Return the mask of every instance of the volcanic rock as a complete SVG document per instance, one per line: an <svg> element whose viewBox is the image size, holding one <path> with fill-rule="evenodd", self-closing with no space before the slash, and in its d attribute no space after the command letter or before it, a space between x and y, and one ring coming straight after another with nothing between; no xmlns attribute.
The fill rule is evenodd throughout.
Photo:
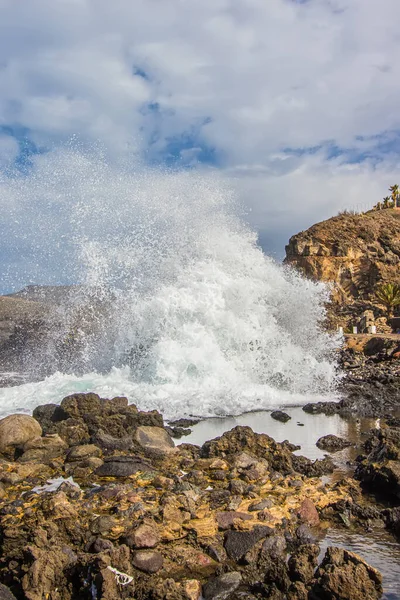
<svg viewBox="0 0 400 600"><path fill-rule="evenodd" d="M297 549L295 553L291 555L288 562L289 572L291 579L296 581L297 580L307 584L313 577L315 569L318 563L319 547L318 545L304 545Z"/></svg>
<svg viewBox="0 0 400 600"><path fill-rule="evenodd" d="M286 249L286 257L285 262L296 267L309 277L315 280L335 283L335 291L342 303L374 294L377 283L381 281L399 281L398 268L400 258L400 216L397 210L388 210L372 211L360 215L342 214L312 226L311 228L291 237Z"/></svg>
<svg viewBox="0 0 400 600"><path fill-rule="evenodd" d="M282 411L278 410L271 412L271 417L275 420L285 423L291 419L291 417L286 413Z"/></svg>
<svg viewBox="0 0 400 600"><path fill-rule="evenodd" d="M382 595L382 577L379 571L370 566L361 558L357 555L342 548L329 547L326 552L325 556L315 575L317 582L311 592L318 597L339 600L372 600L379 599Z"/></svg>
<svg viewBox="0 0 400 600"><path fill-rule="evenodd" d="M145 426L141 426L137 428L135 435L135 439L141 447L147 450L158 452L163 454L171 452L175 449L175 445L170 435L162 427Z"/></svg>
<svg viewBox="0 0 400 600"><path fill-rule="evenodd" d="M320 522L319 516L315 506L310 499L306 498L302 502L299 508L298 513L299 518L304 522L311 526L319 526Z"/></svg>
<svg viewBox="0 0 400 600"><path fill-rule="evenodd" d="M100 467L96 469L96 474L101 477L128 477L140 471L147 472L152 471L152 467L138 458L122 455L120 456L113 456L105 459L104 463Z"/></svg>
<svg viewBox="0 0 400 600"><path fill-rule="evenodd" d="M162 569L164 560L162 555L158 552L154 551L138 551L134 553L132 560L132 564L137 568L147 573L155 573L161 569Z"/></svg>
<svg viewBox="0 0 400 600"><path fill-rule="evenodd" d="M257 526L251 531L229 531L225 534L224 545L226 551L229 557L237 561L241 558L258 542L272 533L272 531L269 527Z"/></svg>
<svg viewBox="0 0 400 600"><path fill-rule="evenodd" d="M321 449L331 453L339 451L352 445L351 442L345 440L341 438L331 434L329 434L318 439L316 443L317 447Z"/></svg>
<svg viewBox="0 0 400 600"><path fill-rule="evenodd" d="M127 541L128 546L139 549L144 548L154 548L159 543L160 539L160 535L155 525L142 524L128 536Z"/></svg>

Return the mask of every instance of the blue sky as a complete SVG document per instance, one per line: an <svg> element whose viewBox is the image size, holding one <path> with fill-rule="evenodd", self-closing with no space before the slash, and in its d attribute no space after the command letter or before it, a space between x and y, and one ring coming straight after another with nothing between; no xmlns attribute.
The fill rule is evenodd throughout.
<svg viewBox="0 0 400 600"><path fill-rule="evenodd" d="M7 277L26 256L29 223L16 223L15 212L22 217L29 188L29 178L39 181L46 169L45 161L65 163L61 149L75 146L86 152L93 148L123 170L157 165L175 169L214 170L235 193L266 250L280 258L289 235L344 208L372 205L386 193L387 186L399 181L400 125L400 37L398 33L400 6L397 0L238 0L115 0L33 0L16 4L15 0L0 0L0 143L1 231L6 233L0 248ZM37 193L28 199L38 217L47 212ZM18 177L25 193L16 194Z"/></svg>

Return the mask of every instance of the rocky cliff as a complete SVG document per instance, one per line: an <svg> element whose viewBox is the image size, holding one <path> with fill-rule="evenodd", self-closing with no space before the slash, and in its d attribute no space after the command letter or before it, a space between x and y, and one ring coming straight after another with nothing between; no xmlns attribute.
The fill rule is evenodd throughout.
<svg viewBox="0 0 400 600"><path fill-rule="evenodd" d="M294 266L312 279L332 283L333 300L339 304L375 303L375 291L378 284L384 282L400 282L400 210L389 210L373 211L363 214L342 214L312 226L307 230L292 236L286 248L286 257L285 262Z"/></svg>

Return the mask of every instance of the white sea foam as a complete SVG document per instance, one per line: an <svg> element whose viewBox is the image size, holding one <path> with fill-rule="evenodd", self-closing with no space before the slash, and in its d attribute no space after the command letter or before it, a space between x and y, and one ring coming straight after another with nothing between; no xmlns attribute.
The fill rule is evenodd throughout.
<svg viewBox="0 0 400 600"><path fill-rule="evenodd" d="M38 404L59 401L63 396L76 391L94 390L104 396L126 395L142 409L159 408L166 416L235 414L280 404L298 404L309 400L310 396L333 394L336 378L333 355L339 339L322 331L321 324L327 292L324 286L304 279L265 256L257 245L255 234L239 218L229 190L212 174L143 172L139 175L107 165L103 162L71 154L62 170L40 157L33 176L18 184L18 198L29 198L31 185L40 201L40 193L57 196L58 223L73 241L74 253L69 249L74 271L79 273L84 286L73 306L67 308L65 317L66 329L73 326L81 344L72 363L64 365L65 374L55 373L43 381L0 390L0 405L3 413L31 409ZM45 350L41 347L39 360L52 362L52 344ZM87 310L86 325L76 325L76 313Z"/></svg>

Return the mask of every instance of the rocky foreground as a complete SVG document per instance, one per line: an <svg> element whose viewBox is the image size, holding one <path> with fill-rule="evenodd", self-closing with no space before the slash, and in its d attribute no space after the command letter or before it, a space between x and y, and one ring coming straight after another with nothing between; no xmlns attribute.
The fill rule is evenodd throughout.
<svg viewBox="0 0 400 600"><path fill-rule="evenodd" d="M262 597L272 600L373 600L382 596L382 576L352 552L330 546L321 558L318 541L332 524L350 527L366 527L378 523L400 532L400 427L372 432L357 463L356 479L348 478L334 483L320 478L335 469L330 457L313 462L292 452L297 448L285 441L281 445L265 434L255 434L249 427L238 427L200 447L185 443L176 448L158 412L141 412L125 398L101 399L94 393L67 396L59 405L38 406L33 415L12 415L0 421L0 475L1 517L0 600L104 600L127 599L176 600L254 600ZM363 487L386 494L387 504L385 508L365 502ZM321 445L332 449L332 438L320 441Z"/></svg>

